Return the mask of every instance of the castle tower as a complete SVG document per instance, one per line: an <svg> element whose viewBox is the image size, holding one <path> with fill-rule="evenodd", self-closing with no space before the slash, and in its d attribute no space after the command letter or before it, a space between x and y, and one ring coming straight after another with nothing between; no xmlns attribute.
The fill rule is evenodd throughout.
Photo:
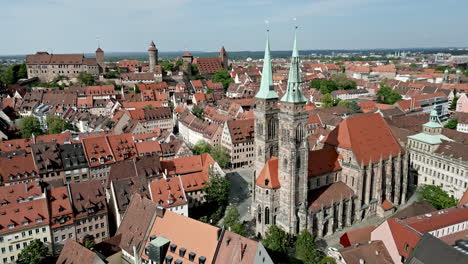
<svg viewBox="0 0 468 264"><path fill-rule="evenodd" d="M96 61L99 67L99 73L103 73L104 71L104 52L99 46L95 52L96 57Z"/></svg>
<svg viewBox="0 0 468 264"><path fill-rule="evenodd" d="M255 123L255 150L256 155L255 164L255 170L252 179L253 192L252 203L252 213L256 219L256 233L263 234L271 224L275 224L275 208L279 207L276 197L275 191L257 185L257 181L263 168L268 165L265 164L274 157L278 157L278 136L279 132L278 117L279 110L278 107L278 96L274 89L272 74L271 58L270 51L270 45L267 30L267 37L264 57L261 83L260 88L256 96L256 108L254 109Z"/></svg>
<svg viewBox="0 0 468 264"><path fill-rule="evenodd" d="M149 61L149 71L153 73L156 66L157 64L158 66L158 50L155 45L153 41L151 41L150 46L148 49Z"/></svg>
<svg viewBox="0 0 468 264"><path fill-rule="evenodd" d="M218 55L219 59L221 59L222 64L224 69L228 69L229 64L228 59L228 54L225 49L224 46L223 46L220 51Z"/></svg>
<svg viewBox="0 0 468 264"><path fill-rule="evenodd" d="M281 107L279 115L280 130L279 141L279 180L281 184L280 193L280 212L278 220L278 225L285 231L291 234L297 234L306 224L307 205L308 152L308 147L305 126L306 126L308 117L305 111L306 99L302 93L302 84L300 74L300 66L299 53L297 47L296 33L295 32L293 49L287 90L281 100Z"/></svg>

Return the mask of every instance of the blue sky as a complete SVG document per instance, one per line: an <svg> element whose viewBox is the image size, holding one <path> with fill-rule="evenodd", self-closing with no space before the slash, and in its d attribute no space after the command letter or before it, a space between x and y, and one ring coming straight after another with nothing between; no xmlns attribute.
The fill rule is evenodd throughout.
<svg viewBox="0 0 468 264"><path fill-rule="evenodd" d="M101 47L106 51L146 51L149 41L154 40L160 51L194 50L217 51L222 44L228 50L262 50L264 46L265 28L265 20L270 21L272 50L291 50L293 29L295 22L300 28L298 39L300 49L341 49L388 48L468 46L468 1L464 0L232 0L31 0L0 0L0 23L1 27L0 54L20 54L33 53L38 50L44 50L56 53L69 52L93 52L97 45L96 37L101 37Z"/></svg>

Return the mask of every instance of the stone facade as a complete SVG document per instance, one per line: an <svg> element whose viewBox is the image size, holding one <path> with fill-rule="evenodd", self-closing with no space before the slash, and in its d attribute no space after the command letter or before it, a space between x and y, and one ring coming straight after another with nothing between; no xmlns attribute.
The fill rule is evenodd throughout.
<svg viewBox="0 0 468 264"><path fill-rule="evenodd" d="M71 79L76 78L82 71L96 76L102 71L102 67L104 59L104 53L100 48L96 52L96 58L87 58L80 54L50 54L46 52L38 52L33 55L28 55L26 58L26 63L28 75L28 78L38 77L41 82L52 82L60 75L65 76Z"/></svg>

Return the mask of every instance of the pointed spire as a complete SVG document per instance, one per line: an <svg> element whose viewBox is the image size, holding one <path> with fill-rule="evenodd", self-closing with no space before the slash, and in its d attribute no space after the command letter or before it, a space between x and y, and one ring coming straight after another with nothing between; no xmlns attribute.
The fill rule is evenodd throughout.
<svg viewBox="0 0 468 264"><path fill-rule="evenodd" d="M267 31L267 36L265 52L264 56L263 65L261 84L260 88L257 94L256 93L256 98L267 99L273 99L278 98L277 94L274 90L274 83L273 85L271 58L270 50L269 35L269 28Z"/></svg>
<svg viewBox="0 0 468 264"><path fill-rule="evenodd" d="M281 100L282 102L295 103L304 103L308 101L304 96L302 92L302 85L300 73L300 68L299 53L297 47L297 32L298 26L295 27L295 32L293 48L291 63L287 88L286 92Z"/></svg>

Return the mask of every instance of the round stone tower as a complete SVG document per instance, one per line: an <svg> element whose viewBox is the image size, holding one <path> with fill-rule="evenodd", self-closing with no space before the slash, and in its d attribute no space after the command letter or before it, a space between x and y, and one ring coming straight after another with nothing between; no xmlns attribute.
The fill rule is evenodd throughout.
<svg viewBox="0 0 468 264"><path fill-rule="evenodd" d="M96 61L99 67L99 72L102 73L104 72L104 52L99 46L98 48L95 52L96 57Z"/></svg>
<svg viewBox="0 0 468 264"><path fill-rule="evenodd" d="M158 50L155 45L153 41L151 41L150 46L148 50L149 60L149 71L153 73L156 66L157 64L158 66Z"/></svg>

